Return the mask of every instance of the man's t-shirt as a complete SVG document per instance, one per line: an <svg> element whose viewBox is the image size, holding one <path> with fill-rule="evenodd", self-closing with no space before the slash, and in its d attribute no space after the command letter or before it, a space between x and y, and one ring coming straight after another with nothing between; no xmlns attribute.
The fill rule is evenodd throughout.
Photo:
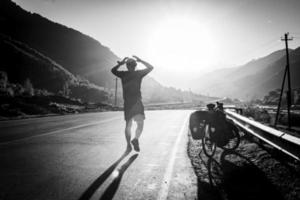
<svg viewBox="0 0 300 200"><path fill-rule="evenodd" d="M145 70L140 70L129 72L131 71L117 71L113 73L118 77L121 78L123 90L124 108L125 120L129 120L134 116L138 114L140 114L144 115L144 108L141 99L141 82L143 77L148 74L151 70L152 69L143 69Z"/></svg>
<svg viewBox="0 0 300 200"><path fill-rule="evenodd" d="M141 82L143 77L148 74L151 70L149 69L143 69L145 70L140 70L129 72L131 71L119 71L115 72L115 75L120 78L121 78L123 90L123 97L126 104L126 101L133 101L139 99L141 99Z"/></svg>

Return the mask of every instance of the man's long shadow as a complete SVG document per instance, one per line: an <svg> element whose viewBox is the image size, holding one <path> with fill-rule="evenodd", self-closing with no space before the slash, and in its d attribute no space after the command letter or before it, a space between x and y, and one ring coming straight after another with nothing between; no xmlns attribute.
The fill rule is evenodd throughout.
<svg viewBox="0 0 300 200"><path fill-rule="evenodd" d="M81 196L79 199L80 200L89 200L92 196L97 190L105 181L112 173L118 165L130 152L131 151L125 151L118 160L113 163L110 167L97 178ZM131 156L127 162L122 166L119 172L119 175L120 176L115 179L111 185L115 182L116 179L120 179L119 181L121 180L119 177L123 178L122 177L122 176L125 171L133 161L137 158L138 154L134 154L136 155ZM106 192L108 190L107 188ZM105 191L104 195L106 193Z"/></svg>
<svg viewBox="0 0 300 200"><path fill-rule="evenodd" d="M108 200L113 199L114 196L119 187L122 177L124 173L127 169L133 162L138 156L138 154L134 154L128 159L126 163L124 163L118 171L117 176L113 181L108 187L103 194L100 199L101 200Z"/></svg>

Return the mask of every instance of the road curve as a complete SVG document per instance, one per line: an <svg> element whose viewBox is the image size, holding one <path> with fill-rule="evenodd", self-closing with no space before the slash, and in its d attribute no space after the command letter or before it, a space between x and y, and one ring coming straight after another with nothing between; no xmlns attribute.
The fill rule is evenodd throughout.
<svg viewBox="0 0 300 200"><path fill-rule="evenodd" d="M0 122L1 131L0 138L0 158L1 162L0 169L0 199L50 199L84 200L90 199L195 199L197 190L196 179L186 153L187 133L186 119L191 111L176 111L147 111L144 131L140 140L141 152L137 153L133 151L128 154L124 154L125 147L124 130L125 125L122 112L111 112L61 116Z"/></svg>

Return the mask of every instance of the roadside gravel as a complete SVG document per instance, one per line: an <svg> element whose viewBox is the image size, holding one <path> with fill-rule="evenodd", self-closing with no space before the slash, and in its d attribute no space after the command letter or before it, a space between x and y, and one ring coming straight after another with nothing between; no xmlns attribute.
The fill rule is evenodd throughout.
<svg viewBox="0 0 300 200"><path fill-rule="evenodd" d="M201 141L194 140L189 135L188 153L193 167L198 179L198 199L229 199L227 200L241 199L266 200L264 199L281 200L300 200L300 164L279 152L270 146L262 143L254 138L244 135L238 148L234 151L224 151L218 147L216 153L212 159L208 159L201 150L202 146Z"/></svg>

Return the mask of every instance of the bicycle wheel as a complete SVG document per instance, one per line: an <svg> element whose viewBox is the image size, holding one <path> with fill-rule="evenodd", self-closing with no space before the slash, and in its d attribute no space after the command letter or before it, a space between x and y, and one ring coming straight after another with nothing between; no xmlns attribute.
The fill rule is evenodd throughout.
<svg viewBox="0 0 300 200"><path fill-rule="evenodd" d="M210 135L211 131L209 125L206 125L203 129L204 132L205 130L204 137L202 139L202 147L204 152L206 156L211 157L213 156L216 150L216 145L215 143L211 141Z"/></svg>
<svg viewBox="0 0 300 200"><path fill-rule="evenodd" d="M234 150L239 146L240 142L240 136L238 128L234 127L230 127L230 129L232 136L229 140L227 144L224 146L223 147L224 150Z"/></svg>

